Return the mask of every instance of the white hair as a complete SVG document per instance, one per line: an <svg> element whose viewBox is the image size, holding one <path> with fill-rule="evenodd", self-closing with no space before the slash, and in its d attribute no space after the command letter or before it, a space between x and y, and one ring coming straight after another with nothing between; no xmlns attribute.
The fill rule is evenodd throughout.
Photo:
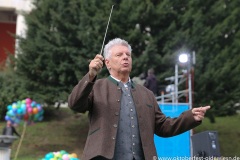
<svg viewBox="0 0 240 160"><path fill-rule="evenodd" d="M107 59L111 56L110 49L114 46L118 45L122 45L128 47L130 53L132 52L132 48L131 47L128 43L128 42L124 40L119 38L114 38L116 39L111 40L105 45L104 50L104 54L103 54L105 59Z"/></svg>

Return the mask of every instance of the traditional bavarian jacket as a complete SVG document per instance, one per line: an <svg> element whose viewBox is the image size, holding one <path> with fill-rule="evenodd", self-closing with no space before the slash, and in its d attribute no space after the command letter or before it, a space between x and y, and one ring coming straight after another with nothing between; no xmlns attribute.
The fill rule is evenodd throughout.
<svg viewBox="0 0 240 160"><path fill-rule="evenodd" d="M123 92L117 81L110 76L102 79L95 79L92 83L89 79L89 75L87 73L73 89L68 98L68 105L72 110L83 113L88 111L89 117L89 131L81 160L88 160L98 156L104 157L108 159L113 159L115 151L117 138L118 128L120 117L121 100ZM154 140L154 134L163 137L169 137L177 135L189 130L199 125L202 122L195 121L191 110L185 111L178 117L174 118L166 117L161 111L153 92L142 86L132 82L130 89L131 97L133 101L137 122L139 132L140 144L142 148L144 156L144 159L148 160L157 159L157 155Z"/></svg>

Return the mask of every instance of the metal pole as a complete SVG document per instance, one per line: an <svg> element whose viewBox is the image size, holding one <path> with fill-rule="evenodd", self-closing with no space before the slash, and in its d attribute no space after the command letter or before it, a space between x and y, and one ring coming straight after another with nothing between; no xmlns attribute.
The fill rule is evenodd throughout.
<svg viewBox="0 0 240 160"><path fill-rule="evenodd" d="M164 102L164 92L162 90L161 95L161 101L163 105Z"/></svg>
<svg viewBox="0 0 240 160"><path fill-rule="evenodd" d="M188 64L188 86L189 100L189 109L192 109L192 79L191 74L192 76L191 72L192 62L191 56L192 55L188 54L188 61L189 59ZM192 141L190 141L190 147L191 145L190 149L191 147L190 153L191 151L191 157L193 154ZM191 128L190 132L190 136L191 138L193 134L193 130Z"/></svg>
<svg viewBox="0 0 240 160"><path fill-rule="evenodd" d="M174 84L175 88L174 87L175 98L174 103L176 103L177 105L178 101L178 64L175 64L175 86Z"/></svg>
<svg viewBox="0 0 240 160"><path fill-rule="evenodd" d="M188 64L189 62L188 67L189 65L188 70L188 82L189 96L189 104L191 110L192 108L192 85L191 70L191 59L190 58L191 58L189 54L189 61Z"/></svg>

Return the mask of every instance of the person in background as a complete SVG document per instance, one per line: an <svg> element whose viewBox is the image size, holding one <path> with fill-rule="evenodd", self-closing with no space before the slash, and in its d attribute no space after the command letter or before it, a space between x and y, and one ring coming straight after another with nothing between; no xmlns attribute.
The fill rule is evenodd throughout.
<svg viewBox="0 0 240 160"><path fill-rule="evenodd" d="M154 73L154 69L152 68L148 70L148 76L146 78L146 82L145 80L144 86L153 92L156 97L158 94L158 84L157 79Z"/></svg>
<svg viewBox="0 0 240 160"><path fill-rule="evenodd" d="M18 136L19 137L21 137L19 133L17 132L15 128L12 124L11 121L7 121L6 125L3 130L3 133L1 134L6 135L14 136L14 134Z"/></svg>
<svg viewBox="0 0 240 160"><path fill-rule="evenodd" d="M160 109L157 101L152 91L149 90L145 87L135 83L131 80L130 75L132 68L132 50L127 41L119 38L115 38L107 43L104 48L104 57L98 53L93 60L89 63L89 71L76 85L73 89L68 98L68 106L73 110L82 113L88 112L89 116L89 131L81 160L157 160L157 154L154 142L154 134L163 137L169 137L177 135L189 130L201 124L201 122L204 118L205 112L211 107L209 106L196 108L183 112L179 117L173 118L166 117ZM108 77L100 79L96 77L101 70L104 62L110 74Z"/></svg>
<svg viewBox="0 0 240 160"><path fill-rule="evenodd" d="M137 77L133 77L132 80L134 83L139 84L143 86L146 80L145 79L145 75L146 74L142 73Z"/></svg>

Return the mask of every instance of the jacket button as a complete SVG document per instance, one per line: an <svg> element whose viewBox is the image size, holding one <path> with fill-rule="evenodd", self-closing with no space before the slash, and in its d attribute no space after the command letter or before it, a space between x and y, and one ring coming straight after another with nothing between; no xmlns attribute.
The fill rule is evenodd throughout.
<svg viewBox="0 0 240 160"><path fill-rule="evenodd" d="M117 128L117 124L112 125L116 128Z"/></svg>
<svg viewBox="0 0 240 160"><path fill-rule="evenodd" d="M120 114L117 112L115 112L115 115L118 116Z"/></svg>

